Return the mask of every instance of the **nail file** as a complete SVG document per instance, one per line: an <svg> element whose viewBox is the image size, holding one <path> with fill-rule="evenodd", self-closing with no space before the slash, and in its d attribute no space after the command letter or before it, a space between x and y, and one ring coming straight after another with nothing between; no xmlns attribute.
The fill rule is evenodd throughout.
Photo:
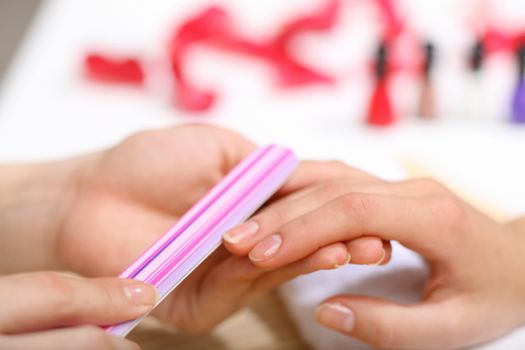
<svg viewBox="0 0 525 350"><path fill-rule="evenodd" d="M128 267L119 277L136 279L152 285L156 288L159 296L156 306L172 291L221 244L223 233L241 223L253 214L281 187L298 165L298 160L290 149L276 145L270 145L256 150L239 164L184 215L175 224ZM126 336L144 317L138 319L106 327L106 332L119 336Z"/></svg>

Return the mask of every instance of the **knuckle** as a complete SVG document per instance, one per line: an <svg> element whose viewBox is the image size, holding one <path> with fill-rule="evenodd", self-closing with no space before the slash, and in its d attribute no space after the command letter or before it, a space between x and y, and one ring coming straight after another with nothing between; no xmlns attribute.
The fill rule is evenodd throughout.
<svg viewBox="0 0 525 350"><path fill-rule="evenodd" d="M116 286L107 286L101 285L99 288L100 292L99 299L90 307L93 312L102 314L102 312L106 314L108 318L117 318L120 314L118 306L123 305L122 298L124 298L123 294L118 292L115 290Z"/></svg>
<svg viewBox="0 0 525 350"><path fill-rule="evenodd" d="M73 287L67 277L57 272L42 272L44 273L39 273L34 281L40 290L45 290L49 296L48 301L53 311L56 320L65 325L70 323L76 308L75 295Z"/></svg>
<svg viewBox="0 0 525 350"><path fill-rule="evenodd" d="M445 194L447 195L440 195L432 197L430 208L434 217L438 223L444 229L450 231L454 231L458 229L463 222L465 217L465 212L464 208L461 203L458 199L451 195Z"/></svg>
<svg viewBox="0 0 525 350"><path fill-rule="evenodd" d="M261 231L267 232L275 230L285 224L289 220L287 217L286 210L278 205L271 205L252 218L252 219L259 226Z"/></svg>
<svg viewBox="0 0 525 350"><path fill-rule="evenodd" d="M283 237L293 237L293 239L304 237L308 237L309 243L314 244L319 249L320 245L316 238L316 235L312 232L309 224L308 224L306 219L302 218L298 218L298 219L294 221L291 225L286 225L282 228L281 233Z"/></svg>
<svg viewBox="0 0 525 350"><path fill-rule="evenodd" d="M366 195L355 193L348 193L339 197L339 201L342 208L343 212L350 215L354 217L358 220L362 220L369 214L372 209L372 201Z"/></svg>
<svg viewBox="0 0 525 350"><path fill-rule="evenodd" d="M59 294L71 294L72 288L67 277L64 275L57 272L50 271L46 272L42 272L34 275L33 281L37 287L50 290L54 292L59 292Z"/></svg>
<svg viewBox="0 0 525 350"><path fill-rule="evenodd" d="M286 211L285 209L279 206L275 206L271 208L270 207L267 213L267 219L269 224L276 225L280 225L284 224L287 220L287 216Z"/></svg>

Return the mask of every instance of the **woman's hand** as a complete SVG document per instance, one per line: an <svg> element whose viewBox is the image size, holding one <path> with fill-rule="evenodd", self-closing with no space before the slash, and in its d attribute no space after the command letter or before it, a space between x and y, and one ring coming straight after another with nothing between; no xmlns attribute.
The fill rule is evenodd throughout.
<svg viewBox="0 0 525 350"><path fill-rule="evenodd" d="M90 276L116 276L165 232L202 196L255 148L251 142L230 131L213 127L192 125L160 130L143 132L133 136L111 149L95 154L57 163L30 166L22 172L24 181L10 191L12 200L6 200L7 209L0 211L0 238L6 243L1 245L0 265L7 272L34 269L62 269L71 270ZM280 283L298 275L321 269L329 269L346 264L350 256L344 244L336 243L275 270L256 267L245 257L233 256L222 248L213 254L180 285L152 314L175 325L177 329L191 333L200 333L208 331L235 311L271 290ZM351 177L357 182L372 177L338 163L304 163L276 198L287 195L328 179ZM370 256L353 262L373 263L382 250L382 242L377 239L369 239L361 245L369 246ZM9 177L15 182L21 179L20 174ZM38 184L37 178L45 178L44 186Z"/></svg>
<svg viewBox="0 0 525 350"><path fill-rule="evenodd" d="M111 336L99 328L91 325L104 325L118 323L137 318L149 311L155 302L156 294L153 288L137 281L113 278L85 279L52 272L33 273L0 277L0 348L14 350L38 349L43 350L68 350L72 349L85 350L139 350L138 346L126 339Z"/></svg>
<svg viewBox="0 0 525 350"><path fill-rule="evenodd" d="M324 247L338 242L353 245L356 239L373 235L386 240L396 240L425 257L430 267L430 274L421 302L413 305L402 305L385 300L361 295L342 295L331 298L318 307L315 317L320 323L379 348L390 349L454 349L485 342L505 334L525 323L525 233L518 221L509 226L497 223L462 201L441 185L432 180L425 179L391 183L379 182L359 184L338 181L309 189L289 199L283 199L270 206L253 218L260 230L248 240L226 244L230 251L241 256L249 255L254 264L263 268L275 269L306 257ZM296 212L303 207L307 213L297 216Z"/></svg>

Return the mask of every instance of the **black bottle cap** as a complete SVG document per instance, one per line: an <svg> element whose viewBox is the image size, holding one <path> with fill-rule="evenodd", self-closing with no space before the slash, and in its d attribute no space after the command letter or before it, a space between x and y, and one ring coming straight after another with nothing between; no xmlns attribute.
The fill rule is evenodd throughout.
<svg viewBox="0 0 525 350"><path fill-rule="evenodd" d="M482 40L480 39L478 40L477 40L472 48L470 56L470 67L472 71L479 72L482 68L485 57L485 46Z"/></svg>
<svg viewBox="0 0 525 350"><path fill-rule="evenodd" d="M518 64L518 73L520 78L524 76L525 74L525 43L519 47L517 52Z"/></svg>
<svg viewBox="0 0 525 350"><path fill-rule="evenodd" d="M426 42L423 46L424 54L424 64L423 71L424 75L428 77L434 67L436 58L436 48L434 44L430 42Z"/></svg>
<svg viewBox="0 0 525 350"><path fill-rule="evenodd" d="M382 41L379 45L376 52L376 63L375 70L376 76L379 80L380 79L384 78L388 73L388 62L389 56L388 49L387 45L385 41Z"/></svg>

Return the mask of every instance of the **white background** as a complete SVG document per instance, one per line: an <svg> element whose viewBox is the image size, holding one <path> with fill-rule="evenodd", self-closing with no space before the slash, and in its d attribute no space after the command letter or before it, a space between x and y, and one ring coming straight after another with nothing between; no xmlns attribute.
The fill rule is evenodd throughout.
<svg viewBox="0 0 525 350"><path fill-rule="evenodd" d="M336 87L312 87L289 90L276 89L270 69L259 63L201 48L194 51L189 68L193 79L202 86L216 88L220 93L218 104L208 113L198 116L182 112L173 106L171 87L166 65L165 45L175 25L211 2L192 0L142 0L48 0L42 8L8 72L0 93L0 161L35 160L63 157L112 145L131 133L146 128L162 127L190 121L203 121L231 127L262 143L276 142L290 145L303 157L325 159L341 159L387 177L398 178L402 174L395 162L401 160L417 164L456 188L508 217L525 213L525 127L508 123L510 93L515 79L512 58L503 56L492 58L478 88L480 95L473 101L461 58L473 38L466 29L476 1L435 0L431 1L399 0L411 27L423 37L432 38L438 45L438 66L436 74L440 116L438 121L426 122L414 117L414 102L417 96L417 85L408 77L397 78L394 91L403 119L392 128L377 130L364 125L363 116L372 83L365 68L377 43L377 16L369 0L346 1L340 24L330 33L306 35L297 44L304 60L337 76L339 81ZM87 81L82 75L81 64L83 56L90 49L99 49L110 53L138 55L146 60L151 77L145 88L110 86ZM226 5L246 34L252 36L271 35L286 18L319 7L321 1L281 0L248 1L225 0L213 2ZM511 27L517 23L525 23L525 1L495 1L490 20Z"/></svg>

